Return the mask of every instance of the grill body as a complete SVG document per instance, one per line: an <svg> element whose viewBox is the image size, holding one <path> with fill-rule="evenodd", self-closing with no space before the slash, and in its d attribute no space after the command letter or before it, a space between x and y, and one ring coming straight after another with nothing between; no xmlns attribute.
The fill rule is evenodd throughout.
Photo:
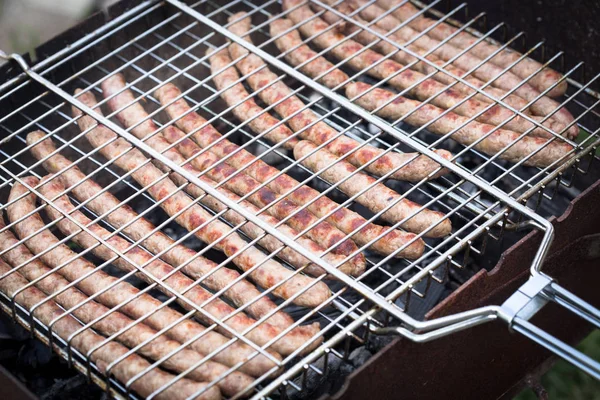
<svg viewBox="0 0 600 400"><path fill-rule="evenodd" d="M406 399L437 399L442 398L471 399L511 399L522 390L539 384L539 378L552 364L555 359L550 352L496 324L479 326L426 344L417 344L400 338L388 346L351 375L340 389L322 398L349 399L363 399L375 393L382 398L393 398L399 392L406 393ZM600 213L595 205L600 201L600 180L579 196L562 216L552 219L557 238L543 267L563 285L592 304L600 304L600 293L587 283L600 279L598 267L600 242ZM528 279L528 267L539 244L539 235L531 234L521 240L504 253L493 270L480 272L427 314L429 319L467 310L477 306L501 303ZM592 331L592 327L559 307L544 309L534 317L534 322L567 343L575 345Z"/></svg>

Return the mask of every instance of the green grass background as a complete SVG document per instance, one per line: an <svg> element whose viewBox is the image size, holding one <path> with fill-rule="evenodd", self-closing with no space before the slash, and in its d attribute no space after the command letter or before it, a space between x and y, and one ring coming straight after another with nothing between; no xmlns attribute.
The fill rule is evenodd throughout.
<svg viewBox="0 0 600 400"><path fill-rule="evenodd" d="M600 383L570 364L560 359L542 378L541 383L547 391L550 400L600 400ZM578 349L582 351L593 359L600 360L600 331L596 330L580 343ZM533 391L528 389L524 391L515 398L515 400L538 400Z"/></svg>

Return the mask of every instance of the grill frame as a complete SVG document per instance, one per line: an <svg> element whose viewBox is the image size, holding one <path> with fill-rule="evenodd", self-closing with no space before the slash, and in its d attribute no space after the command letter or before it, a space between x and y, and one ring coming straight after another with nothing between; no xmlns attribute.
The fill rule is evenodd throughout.
<svg viewBox="0 0 600 400"><path fill-rule="evenodd" d="M508 400L527 389L544 388L540 378L551 368L557 358L543 348L503 327L493 323L486 324L439 339L425 345L398 338L350 375L339 389L321 397L347 400L360 399L375 391L380 397L389 397L401 390L408 396L434 400L447 395L449 385L454 385L453 396L460 398L472 397ZM600 235L597 227L600 216L591 206L598 202L598 180L574 200L564 214L551 220L556 229L556 238L543 266L563 285L593 304L598 304L600 297L577 274L583 274L587 277L598 276L594 268L599 258L589 253L589 249L597 245ZM538 235L532 232L505 252L493 270L480 272L427 314L429 319L469 309L475 304L498 304L522 285L530 275L525 263L532 259L540 239ZM535 323L565 342L575 346L595 328L569 312L557 308L543 310L534 319ZM427 376L428 387L423 389L423 375ZM464 382L468 377L470 384L456 385L456 381ZM582 227L581 220L593 222Z"/></svg>
<svg viewBox="0 0 600 400"><path fill-rule="evenodd" d="M539 266L541 263L543 257L543 253L549 244L551 236L551 228L544 219L532 213L519 204L518 202L507 197L505 198L503 193L499 193L495 188L490 188L486 186L490 185L481 185L488 188L486 189L491 189L491 193L498 194L509 204L514 208L521 211L526 215L536 220L538 223L547 228L546 233L546 238L547 243L541 247L540 252L538 259L535 264ZM101 119L107 125L122 135L126 138L131 139L132 142L137 144L148 153L152 155L153 151L148 148L144 148L143 144L138 142L140 141L132 137L126 132L122 129L115 125L111 125L111 122L107 119ZM415 327L424 328L430 324L422 325L417 321L408 318L403 314L397 314L397 312L393 312L391 313L397 317L402 316L405 322L411 322ZM430 155L434 158L438 158L437 162L438 161L442 162L438 157L429 150L428 150L418 143L408 142L413 144L416 149L421 150L426 154ZM535 186L531 188L528 192L532 195L535 193L537 193L544 183L552 181L556 178L552 177L548 177L536 188ZM346 334L343 330L337 335L336 335L329 341L323 346L332 344L332 343L341 341ZM423 272L423 277L427 277L428 271L438 267L444 260L440 257L437 266L435 263L431 263L429 268L427 272ZM593 150L597 143L597 140L595 142L587 146L580 154L586 154L588 150ZM464 172L459 170L455 167L447 163L446 167L447 166L453 169L457 174L461 174L463 178L467 178ZM269 232L269 228L266 226L261 226L261 224L264 225L260 220L256 219L256 221L251 221L256 223L268 232L273 233L275 232ZM277 386L283 381L285 376L290 376L295 372L290 370L286 375L278 380ZM197 184L200 183L198 186L202 187L211 194L211 190L213 190L203 186L201 182L193 182ZM565 165L564 167L565 169L578 161L574 158L570 161L570 165ZM66 94L63 98L68 101L73 101L70 95ZM295 369L301 370L304 367L304 363L300 363L298 368ZM275 383L273 384L260 393L266 393ZM396 133L397 138L402 138L401 140L408 141L404 137L399 135ZM383 308L389 308L383 303L377 303ZM504 217L499 212L498 217L498 221ZM361 317L365 320L370 316L364 313L365 316ZM317 357L321 355L319 354L313 353L311 356ZM224 203L228 204L229 201L225 199L221 199ZM45 63L43 62L36 65L35 69L42 69L36 66ZM235 209L244 215L244 211L240 209L239 210ZM251 216L249 214L245 213L247 217L252 220ZM351 282L345 282L351 286L355 285ZM420 279L416 279L408 282L416 282ZM357 326L362 324L363 320L360 320L360 323L357 323ZM52 62L48 62L47 59L45 64L52 64ZM57 93L56 88L49 87L52 89ZM396 297L399 297L403 293L398 293ZM306 81L301 83L309 84L310 82ZM490 225L495 225L495 222L490 222ZM291 242L289 243L285 243L294 247ZM338 97L333 96L333 98L340 100ZM447 321L442 321L442 323L447 323ZM304 361L309 361L307 357ZM393 311L395 310L388 309L388 311ZM2 86L4 89L7 85ZM321 263L321 261L317 261L317 263ZM332 270L330 266L328 270ZM481 181L476 183L481 184ZM460 318L456 321L460 321L461 316ZM14 83L8 82L12 85ZM76 105L81 106L80 103ZM325 269L325 265L320 265L323 266ZM214 25L213 28L217 28ZM292 73L289 70L288 73ZM166 161L165 159L160 161ZM183 175L185 176L185 170ZM190 181L194 181L191 178ZM178 3L176 2L170 2L173 3ZM232 205L234 208L237 207ZM48 84L44 83L46 85Z"/></svg>

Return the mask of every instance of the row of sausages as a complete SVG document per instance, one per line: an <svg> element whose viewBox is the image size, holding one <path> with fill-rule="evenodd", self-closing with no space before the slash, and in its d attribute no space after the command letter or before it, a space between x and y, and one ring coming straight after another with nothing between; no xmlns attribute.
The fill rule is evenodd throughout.
<svg viewBox="0 0 600 400"><path fill-rule="evenodd" d="M164 357L163 368L177 372L186 372L191 380L214 383L200 390L205 397L215 396L215 387L227 395L240 394L250 385L253 377L276 372L281 357L312 349L321 342L318 324L298 326L289 316L236 272L218 265L177 243L97 184L60 153L50 137L41 131L33 131L26 137L32 153L50 173L41 183L35 177L26 177L12 188L8 210L13 229L25 245L15 246L17 239L5 240L3 258L49 296L65 287L72 287L54 298L63 307L78 309L75 316L85 322L101 319L104 323L97 326L99 332L109 336L123 330L117 341L156 361ZM350 236L363 246L387 255L416 258L423 253L423 241L413 233L374 224L281 172L225 139L183 100L178 88L169 84L158 88L155 94L178 125L160 129L136 100L122 75L116 74L102 82L102 92L121 123L155 149L242 205L306 247L350 275L359 276L365 269L365 259ZM136 180L170 216L204 242L222 251L254 281L274 294L303 306L316 307L325 302L331 293L325 284L284 268L278 262L245 243L239 235L201 209L180 188L243 230L249 236L296 268L322 278L325 272L311 265L272 238L160 163L152 161L115 133L73 107L72 112L84 136L101 154ZM207 330L130 285L103 272L62 244L44 225L35 208L35 197L30 187L50 201L47 213L65 235L100 258L152 285L159 280L157 287L168 295L176 295L176 301L185 309L194 311L198 321L217 328ZM375 190L385 193L392 208L383 215L398 225L402 222L414 231L432 236L444 236L450 231L449 223L441 214L432 212L406 200L379 184ZM138 247L94 223L75 208L66 195L71 192L80 202L144 248ZM239 119L255 121L259 133L280 122L261 111L237 107ZM78 99L101 115L94 94L76 90ZM239 340L232 343L227 340L240 334L256 345L270 347L261 354ZM234 309L200 286L198 282L222 294L240 308ZM212 67L217 70L231 59L214 54L211 58ZM220 74L216 85L225 85L238 74ZM279 125L283 142L294 136L285 125ZM309 141L296 141L293 149L307 148ZM138 391L143 394L153 389L142 382ZM39 274L55 283L46 287ZM179 349L180 343L191 342L190 349ZM201 359L221 349L209 362ZM16 252L19 259L34 259L25 263L11 257ZM37 275L27 268L38 263ZM308 202L315 206L303 208L297 206ZM156 335L157 331L166 329L166 336ZM386 205L373 205L375 212ZM239 371L226 371L237 364ZM234 92L229 101L240 99ZM373 202L365 196L364 205ZM68 282L77 282L77 290Z"/></svg>
<svg viewBox="0 0 600 400"><path fill-rule="evenodd" d="M554 137L559 134L573 138L578 134L578 128L572 115L556 101L541 95L533 83L542 84L549 93L564 94L564 78L552 70L539 68L546 80L519 81L517 70L523 75L524 67L519 63L510 71L504 71L492 62L484 62L471 52L461 53L460 49L448 43L440 44L419 31L403 24L401 20L394 17L401 10L404 19L410 19L405 10L412 7L408 2L392 1L371 3L360 0L347 1L337 6L337 12L321 10L316 15L307 4L299 0L287 0L282 3L288 19L281 18L270 22L270 33L288 62L332 89L343 89L349 99L366 109L391 120L402 120L477 149L489 155L530 166L551 167L559 165L573 150L572 146ZM429 77L423 75L432 71L419 72L419 63L410 66L415 69L409 69L398 62L399 48L339 16L344 15L399 43L421 44L420 50L447 49L446 53L439 54L441 60L460 64L465 58L471 65L463 65L464 69L477 67L472 74L506 91L513 92L532 104L528 106L535 115L525 112L519 115L499 105L489 104L460 90L461 86L455 85L448 89L443 83L447 79L435 80L445 75L441 72ZM298 30L316 45L349 67L382 80L404 93L411 95L422 101L410 99L387 90L350 79L348 75L311 49L301 38ZM235 25L241 25L242 13L229 18ZM380 54L372 49L387 43L387 49ZM526 59L527 71L531 72L532 60ZM491 61L510 58L503 52L503 57L496 57ZM394 54L392 59L383 57L384 53ZM346 36L340 31L349 31L350 35ZM437 23L427 20L430 26ZM326 1L332 5L339 2ZM360 17L373 21L369 23Z"/></svg>
<svg viewBox="0 0 600 400"><path fill-rule="evenodd" d="M37 130L26 137L32 153L50 174L42 180L26 176L12 187L7 209L12 231L0 220L0 290L28 309L41 302L35 313L47 325L58 318L56 333L82 352L92 354L91 359L145 396L165 386L158 398L186 398L195 393L206 399L239 394L251 387L255 377L278 373L283 358L312 350L322 342L319 324L300 325L253 285L246 277L273 295L305 307L321 307L332 295L324 281L327 272L308 260L156 160L151 159L92 118L73 107L72 112L84 136L98 152L137 181L171 218L209 246L223 252L244 274L211 261L174 240L92 180L58 150L49 136ZM154 94L173 123L160 128L143 108L120 73L112 75L100 85L106 103L122 125L160 153L299 244L350 276L360 276L368 267L362 251L368 249L389 256L416 259L425 251L423 237L445 237L453 229L447 216L412 202L372 176L417 182L442 176L447 171L425 155L387 151L353 140L329 126L268 68L263 60L234 43L223 49L207 52L215 85L235 116L260 136L292 152L298 161L392 226L377 225L279 170L224 137L185 101L184 94L172 83L157 85ZM469 35L424 17L409 4L402 6L391 0L374 3L355 0L336 6L339 13L311 8L301 0L283 0L287 18L273 21L269 27L276 44L288 62L332 89L344 89L347 97L384 118L400 119L504 159L544 168L555 164L572 150L571 146L554 139L551 130L572 138L578 133L572 117L553 100L538 94L559 95L565 92L563 78L525 58L508 73L501 69L515 61L515 52L491 50L491 45L479 43L465 53L461 51L476 43ZM36 194L49 203L43 209L64 235L99 258L163 291L209 329L125 282L106 273L64 245L46 226L36 209ZM303 42L300 33L354 69L365 72L418 99L412 100L383 89L355 81ZM407 49L460 77L477 66L464 86L426 63L340 18L340 13L365 24L372 20L374 32L408 44ZM131 239L133 243L93 222L70 202L67 193ZM242 13L231 16L229 30L249 41L250 19ZM196 204L197 200L270 252L266 254L243 239L240 234ZM255 93L281 117L281 121L260 107L242 85L238 70ZM102 115L94 94L78 90L75 97ZM491 101L484 92L524 112L522 117ZM127 350L131 348L166 370L186 375L180 380ZM444 150L436 150L439 156L451 160L453 155ZM92 324L95 332L81 329L81 323ZM527 84L520 80L540 70ZM496 56L482 66L480 57ZM407 27L396 29L403 20L411 20ZM295 268L284 267L273 255ZM107 343L99 334L116 338ZM71 310L76 320L59 308ZM221 294L237 309L220 299ZM430 28L426 36L417 33Z"/></svg>
<svg viewBox="0 0 600 400"><path fill-rule="evenodd" d="M32 153L50 173L41 183L34 177L27 177L14 185L9 199L8 214L16 234L26 245L16 246L17 240L4 227L3 256L26 279L37 281L37 286L49 296L67 287L72 287L54 298L60 306L76 309L74 316L86 323L99 319L104 322L94 327L107 336L123 331L117 340L129 348L139 347L139 353L155 361L165 357L163 368L179 372L186 371L190 379L213 384L199 390L207 399L214 395L216 386L226 395L240 394L251 384L253 377L276 371L282 356L310 350L320 343L318 324L295 326L292 319L236 272L220 266L175 242L130 208L94 182L59 152L51 138L41 131L33 131L26 137ZM290 191L296 201L315 199L331 210L332 223L347 231L362 225L358 233L364 243L376 240L372 247L386 255L405 248L398 256L417 258L422 252L422 241L409 233L375 225L304 186L297 191L299 183L222 138L211 125L207 131L195 129L207 122L195 113L187 113L182 128L202 133L199 142L188 140L178 128L160 130L136 101L121 75L115 75L101 85L110 107L126 127L136 127L134 133L174 161L189 167L191 158L202 161L187 169L195 175L214 177L211 186L236 174L211 153L201 151L198 143L208 146L221 142L219 156L232 156L232 165L255 164L257 168L242 179L248 181L253 175L263 183L269 179L282 184L278 191ZM268 265L257 249L239 251L242 239L232 243L232 230L215 220L178 189L183 186L189 194L203 202L208 196L159 164L153 162L115 133L74 107L72 111L84 136L103 156L128 173L153 196L165 211L202 240L225 252L243 270L256 270L249 277L265 288L275 287L274 294L314 308L326 301L329 291L323 283L291 272L272 260ZM180 294L175 300L187 310L202 309L194 315L208 326L216 324L216 329L206 329L130 285L103 272L63 244L46 228L35 207L36 200L31 188L51 202L46 211L62 232L83 248L126 272L135 274L150 285L162 281L157 287L168 295ZM74 206L66 195L70 191L81 203L145 248L138 247L94 223ZM155 94L166 104L182 94L174 85L166 85ZM324 239L337 231L334 226L314 227L315 216L311 215L300 229L320 229ZM262 355L243 342L227 341L241 333L255 344L272 348ZM198 282L224 295L243 311L237 311L201 287ZM76 91L79 100L91 108L97 105L95 97L89 92ZM169 113L184 113L190 108L179 100L168 107ZM364 269L359 258L346 273L358 276ZM253 185L231 187L243 196L258 186ZM213 200L204 204L218 212L223 211L225 206ZM138 391L145 394L153 389L143 381ZM342 270L348 264L339 254L335 259ZM296 278L290 289L276 287ZM290 210L283 209L284 217L294 213L296 206L290 205ZM209 362L201 359L221 349ZM211 168L222 175L201 174ZM192 342L189 349L179 348L185 342ZM241 215L231 221L242 225ZM30 272L33 264L38 265L37 272ZM53 283L46 286L41 276ZM85 296L91 296L98 303L90 302ZM313 274L322 276L324 272L313 270ZM295 290L307 298L295 297ZM155 333L167 329L164 337ZM239 371L227 371L237 364ZM245 313L261 319L258 323ZM116 363L131 363L127 358ZM76 289L69 282L77 282Z"/></svg>

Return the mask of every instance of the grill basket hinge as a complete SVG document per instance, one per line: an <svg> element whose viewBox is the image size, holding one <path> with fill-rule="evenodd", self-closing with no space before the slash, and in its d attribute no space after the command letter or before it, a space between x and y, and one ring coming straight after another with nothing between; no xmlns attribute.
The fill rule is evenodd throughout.
<svg viewBox="0 0 600 400"><path fill-rule="evenodd" d="M504 303L501 308L503 312L508 318L509 325L516 316L528 321L532 317L548 302L548 298L543 295L544 290L552 283L552 279L543 275L534 275L510 297Z"/></svg>
<svg viewBox="0 0 600 400"><path fill-rule="evenodd" d="M600 311L588 303L559 286L550 277L538 272L533 274L531 278L501 306L499 316L507 321L511 330L517 332L534 341L589 374L593 377L600 380L600 363L570 345L551 335L529 321L541 308L550 301L564 308L579 317L584 319L597 328L600 328Z"/></svg>

